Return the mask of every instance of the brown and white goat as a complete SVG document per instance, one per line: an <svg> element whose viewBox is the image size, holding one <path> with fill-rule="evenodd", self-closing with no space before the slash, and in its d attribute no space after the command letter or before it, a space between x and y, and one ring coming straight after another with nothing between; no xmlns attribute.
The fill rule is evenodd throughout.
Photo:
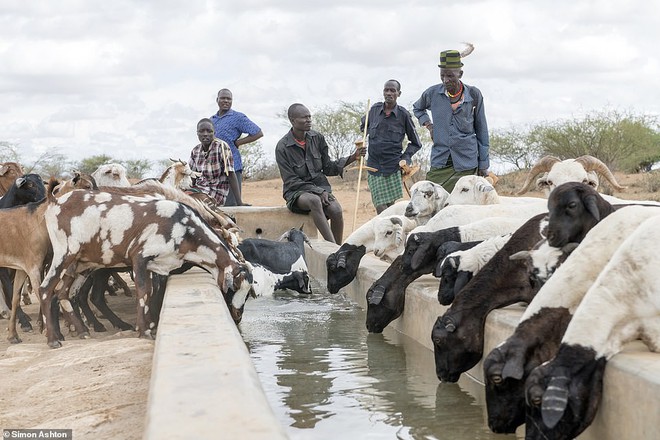
<svg viewBox="0 0 660 440"><path fill-rule="evenodd" d="M50 193L44 218L53 249L52 264L41 285L39 296L47 328L48 346L55 348L60 347L51 313L51 299L60 285L67 287L71 284L74 274L89 269L105 267L132 267L135 275L137 305L137 330L139 336L150 335L154 324L150 319L147 306L151 289L150 272L165 275L187 263L201 267L213 275L224 296L234 321L240 322L242 311L251 284L251 275L247 266L238 261L225 242L197 213L187 206L158 196L136 196L116 194L104 191L73 191L56 199ZM66 289L58 289L58 296L65 313L69 315L80 335L85 335L85 329L81 321L73 314Z"/></svg>
<svg viewBox="0 0 660 440"><path fill-rule="evenodd" d="M20 176L24 174L20 164L13 162L5 162L0 164L0 196L4 195L9 189L15 180Z"/></svg>

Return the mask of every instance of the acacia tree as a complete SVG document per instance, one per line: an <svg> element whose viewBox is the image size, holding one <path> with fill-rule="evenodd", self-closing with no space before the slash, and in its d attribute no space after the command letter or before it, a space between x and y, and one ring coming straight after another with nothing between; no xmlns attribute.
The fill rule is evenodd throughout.
<svg viewBox="0 0 660 440"><path fill-rule="evenodd" d="M523 130L512 127L512 128L501 130L495 130L489 135L490 147L490 155L501 162L513 165L518 169L524 169L529 168L540 158L543 153L541 146L537 143L533 143L529 142L529 134Z"/></svg>

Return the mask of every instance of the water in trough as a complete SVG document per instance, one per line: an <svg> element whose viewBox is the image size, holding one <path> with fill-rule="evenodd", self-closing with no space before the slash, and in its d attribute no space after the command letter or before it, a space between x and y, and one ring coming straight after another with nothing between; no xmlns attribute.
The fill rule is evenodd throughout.
<svg viewBox="0 0 660 440"><path fill-rule="evenodd" d="M390 329L383 334L369 334L365 327L365 312L341 294L331 295L315 284L313 296L302 296L288 292L275 293L274 297L249 300L240 327L270 404L291 439L445 439L460 440L517 438L491 433L485 423L485 407L458 384L440 383L435 375L433 353L415 341Z"/></svg>

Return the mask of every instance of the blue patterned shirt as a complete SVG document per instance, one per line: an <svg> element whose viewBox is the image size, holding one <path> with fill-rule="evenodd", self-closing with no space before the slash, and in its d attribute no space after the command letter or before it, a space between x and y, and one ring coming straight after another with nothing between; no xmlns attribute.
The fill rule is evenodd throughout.
<svg viewBox="0 0 660 440"><path fill-rule="evenodd" d="M450 154L455 171L463 171L477 168L486 171L489 167L489 138L482 93L475 87L464 84L463 102L453 111L449 98L445 93L445 88L443 84L437 84L424 91L420 99L413 104L413 113L418 119L421 126L431 121L427 109L431 110L433 126L433 138L434 142L431 152L430 167L435 168L445 168Z"/></svg>
<svg viewBox="0 0 660 440"><path fill-rule="evenodd" d="M220 116L216 113L210 118L213 124L215 131L215 137L223 140L229 144L233 157L235 171L239 172L243 170L242 159L239 151L234 142L243 134L254 135L262 130L244 114L230 109L224 115Z"/></svg>

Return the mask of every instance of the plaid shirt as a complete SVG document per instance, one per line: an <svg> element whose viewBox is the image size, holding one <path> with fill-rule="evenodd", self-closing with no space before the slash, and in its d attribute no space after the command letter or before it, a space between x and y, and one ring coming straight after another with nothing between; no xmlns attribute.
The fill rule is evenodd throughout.
<svg viewBox="0 0 660 440"><path fill-rule="evenodd" d="M420 99L413 104L413 113L418 119L421 126L431 121L427 112L430 108L433 121L433 137L434 143L432 148L430 166L434 168L445 168L449 157L451 155L454 170L459 172L477 168L486 171L489 167L489 138L482 93L475 87L464 84L463 101L456 110L452 109L449 98L445 93L445 88L443 84L437 84L424 91Z"/></svg>
<svg viewBox="0 0 660 440"><path fill-rule="evenodd" d="M241 155L234 142L243 134L254 135L262 130L244 114L231 109L221 116L217 113L210 117L214 127L216 137L228 143L231 149L233 157L235 171L242 171L243 168Z"/></svg>
<svg viewBox="0 0 660 440"><path fill-rule="evenodd" d="M194 187L209 195L220 205L224 205L229 189L228 173L234 170L234 163L230 148L227 143L219 139L215 138L206 153L202 148L202 144L198 144L191 152L189 163L190 167L193 171L201 172L202 176L198 177L195 182Z"/></svg>

